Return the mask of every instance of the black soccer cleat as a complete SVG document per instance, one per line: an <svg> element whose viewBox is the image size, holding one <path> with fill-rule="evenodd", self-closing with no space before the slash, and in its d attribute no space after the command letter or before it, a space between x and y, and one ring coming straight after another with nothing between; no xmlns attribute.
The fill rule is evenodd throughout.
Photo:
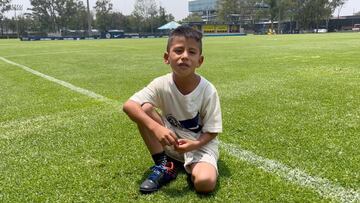
<svg viewBox="0 0 360 203"><path fill-rule="evenodd" d="M174 163L172 162L167 162L166 165L157 165L150 167L152 168L149 169L153 171L148 177L140 186L140 192L145 194L154 192L158 190L164 185L175 179L177 175Z"/></svg>

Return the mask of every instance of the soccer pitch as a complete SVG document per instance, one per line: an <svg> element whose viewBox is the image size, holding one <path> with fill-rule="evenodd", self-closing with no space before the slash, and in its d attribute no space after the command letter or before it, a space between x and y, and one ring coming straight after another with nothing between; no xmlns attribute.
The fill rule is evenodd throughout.
<svg viewBox="0 0 360 203"><path fill-rule="evenodd" d="M0 40L0 202L199 202L360 202L360 196L360 80L360 33L339 34L326 34L288 35L203 38L205 62L198 71L217 87L221 100L224 131L219 137L221 142L219 168L220 175L216 191L211 195L205 196L196 194L186 180L186 174L180 173L176 181L172 182L156 193L142 196L138 191L139 185L146 177L153 162L135 126L121 110L121 106L133 93L146 85L154 78L169 72L170 68L161 61L167 39L134 39L79 41L43 41L23 42L15 40Z"/></svg>

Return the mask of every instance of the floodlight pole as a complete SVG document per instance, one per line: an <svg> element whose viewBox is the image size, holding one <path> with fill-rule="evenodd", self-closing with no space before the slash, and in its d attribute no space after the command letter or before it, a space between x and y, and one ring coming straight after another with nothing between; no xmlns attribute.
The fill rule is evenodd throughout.
<svg viewBox="0 0 360 203"><path fill-rule="evenodd" d="M11 6L11 10L14 10L14 18L16 22L16 26L17 38L21 37L20 36L19 31L19 23L17 18L16 11L22 11L23 7L23 5L17 4L12 4Z"/></svg>
<svg viewBox="0 0 360 203"><path fill-rule="evenodd" d="M88 36L89 38L92 30L91 25L91 15L90 11L89 0L87 0L87 13L88 27Z"/></svg>

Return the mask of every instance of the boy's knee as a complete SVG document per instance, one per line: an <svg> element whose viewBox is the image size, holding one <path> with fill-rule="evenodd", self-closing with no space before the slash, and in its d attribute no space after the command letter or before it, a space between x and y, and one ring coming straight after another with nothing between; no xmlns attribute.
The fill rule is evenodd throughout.
<svg viewBox="0 0 360 203"><path fill-rule="evenodd" d="M193 179L194 181L194 185L196 192L203 193L209 193L214 191L216 186L216 181L217 183L216 177L213 177L201 175L197 177L194 177Z"/></svg>

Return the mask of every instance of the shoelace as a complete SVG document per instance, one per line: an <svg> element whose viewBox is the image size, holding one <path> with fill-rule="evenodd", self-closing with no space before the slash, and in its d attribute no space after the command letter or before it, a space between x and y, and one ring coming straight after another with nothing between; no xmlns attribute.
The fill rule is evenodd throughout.
<svg viewBox="0 0 360 203"><path fill-rule="evenodd" d="M160 174L164 173L166 170L166 168L162 165L157 165L153 166L149 169L153 171L154 172L150 174L148 178L154 181L159 178Z"/></svg>
<svg viewBox="0 0 360 203"><path fill-rule="evenodd" d="M166 171L167 175L171 177L171 178L175 178L176 176L176 170L173 162L168 162L169 166L164 168L166 168Z"/></svg>

